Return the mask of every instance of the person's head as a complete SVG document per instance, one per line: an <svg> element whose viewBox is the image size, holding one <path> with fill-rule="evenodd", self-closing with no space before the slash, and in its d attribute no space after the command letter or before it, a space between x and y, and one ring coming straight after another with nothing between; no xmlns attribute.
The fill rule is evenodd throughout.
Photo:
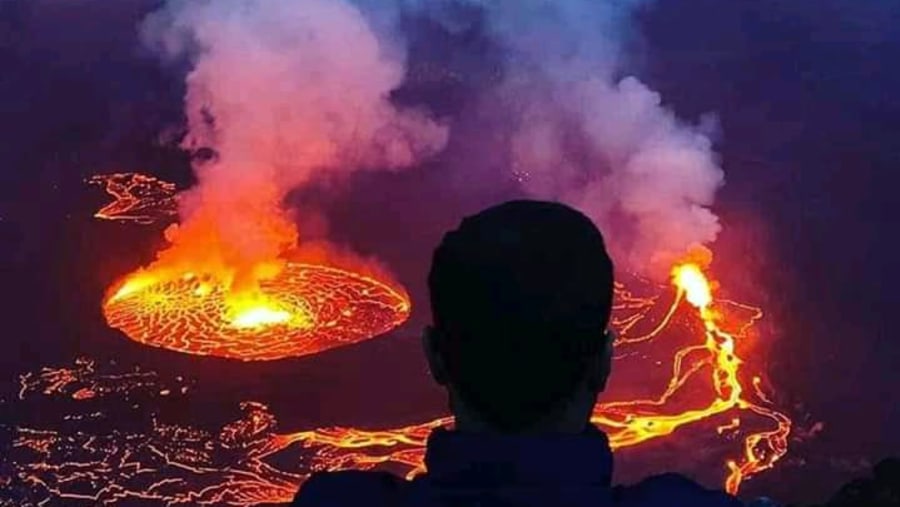
<svg viewBox="0 0 900 507"><path fill-rule="evenodd" d="M575 432L586 427L598 393L604 389L610 367L612 338L607 331L613 296L613 267L599 230L586 216L560 203L524 201L507 202L465 219L457 229L447 233L435 251L428 281L434 326L427 328L423 340L433 378L447 388L458 428L466 431L529 432Z"/></svg>

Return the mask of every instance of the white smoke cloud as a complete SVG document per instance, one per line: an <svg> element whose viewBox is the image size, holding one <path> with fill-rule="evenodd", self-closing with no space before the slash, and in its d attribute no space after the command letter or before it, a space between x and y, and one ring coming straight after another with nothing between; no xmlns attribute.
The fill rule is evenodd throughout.
<svg viewBox="0 0 900 507"><path fill-rule="evenodd" d="M624 49L635 9L648 2L637 0L521 0L514 2L486 0L462 0L456 3L482 8L488 32L505 54L504 77L491 93L491 102L507 104L505 111L510 128L508 145L493 148L508 150L510 166L527 192L536 197L562 200L588 213L604 230L613 255L621 267L644 274L664 276L672 263L698 246L712 242L720 231L718 220L710 207L725 178L704 127L684 123L662 104L661 96L635 77L621 77L627 57ZM444 0L420 0L407 3L453 30L458 30L459 18Z"/></svg>
<svg viewBox="0 0 900 507"><path fill-rule="evenodd" d="M189 131L183 145L188 149L213 148L217 157L195 167L199 183L182 198L181 226L168 234L174 245L169 256L206 257L203 262L221 261L227 265L248 265L273 258L290 242L293 226L280 208L287 192L318 179L333 177L364 168L404 168L441 149L446 140L447 130L419 111L398 109L389 101L389 93L402 82L405 72L405 53L399 38L388 38L384 30L375 31L356 6L342 0L169 0L163 9L149 16L142 27L145 41L169 60L189 59L191 67L186 79L185 109ZM202 246L181 248L202 235Z"/></svg>
<svg viewBox="0 0 900 507"><path fill-rule="evenodd" d="M402 37L395 33L402 12L428 16L453 32L465 31L472 21L451 8L460 4L480 9L486 33L503 54L503 77L475 92L491 104L476 113L498 115L507 133L489 146L457 146L466 153L452 160L477 166L477 158L490 151L506 151L509 166L528 193L538 198L562 200L585 211L603 228L614 257L622 267L645 274L664 275L670 264L698 246L714 241L721 226L710 208L724 178L705 128L680 121L645 83L624 73L625 45L635 9L647 2L640 0L354 0L170 0L164 9L150 17L144 27L147 40L167 57L191 59L185 103L189 126L187 148L212 147L219 157L196 167L199 183L182 201L182 227L170 233L175 252L192 238L204 237L192 251L214 242L206 263L249 264L272 257L285 248L285 232L294 228L280 208L286 192L315 180L367 168L398 168L410 166L444 147L448 131L420 111L397 108L388 97L404 81L406 53Z"/></svg>

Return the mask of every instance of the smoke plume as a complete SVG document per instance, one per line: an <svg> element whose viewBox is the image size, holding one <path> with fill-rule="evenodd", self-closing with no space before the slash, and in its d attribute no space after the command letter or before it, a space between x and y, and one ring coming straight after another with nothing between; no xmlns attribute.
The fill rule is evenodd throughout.
<svg viewBox="0 0 900 507"><path fill-rule="evenodd" d="M496 51L501 68L498 73L468 66L461 74L488 76L468 91L470 107L455 112L446 163L451 171L483 170L479 160L501 156L504 169L533 197L565 201L588 213L604 230L614 257L621 268L652 276L665 276L672 264L715 240L720 226L710 207L724 179L705 123L692 124L679 120L656 92L629 73L625 46L635 10L648 2L641 0L383 0L169 0L164 9L151 16L144 25L145 39L165 57L190 61L185 106L189 132L183 144L187 149L211 148L216 156L195 165L199 184L181 198L181 225L167 232L173 246L159 257L164 264L192 263L249 273L296 245L298 231L281 204L289 191L319 179L338 177L354 170L407 167L445 148L449 132L421 110L398 107L389 94L405 85L407 52L405 42L416 19L441 26L450 34L477 31ZM472 135L461 128L493 135ZM449 62L433 61L427 65L442 66ZM485 185L485 174L473 180Z"/></svg>
<svg viewBox="0 0 900 507"><path fill-rule="evenodd" d="M475 18L460 16L460 4L479 10L482 29L499 49L503 64L502 77L485 90L475 114L483 115L486 108L505 119L505 141L476 149L468 145L470 152L506 150L506 164L527 193L537 197L564 201L585 211L602 227L619 266L644 274L666 276L671 265L715 239L720 227L717 218L709 208L724 178L704 122L692 125L681 121L663 105L659 94L625 71L628 62L623 47L630 33L634 11L646 2L635 0L606 1L590 0L522 0L514 2L487 0L418 0L410 3L421 14L456 32L469 28Z"/></svg>
<svg viewBox="0 0 900 507"><path fill-rule="evenodd" d="M159 265L186 270L196 266L237 277L259 277L261 268L297 243L297 231L292 219L282 206L286 194L295 188L325 178L336 178L355 170L404 168L439 150L446 141L446 129L416 110L396 108L389 100L389 93L399 86L405 75L405 51L400 39L389 34L383 22L377 31L356 6L342 0L169 0L163 8L149 16L143 26L144 41L166 59L190 64L184 106L189 129L183 144L188 150L211 149L214 156L194 165L198 184L180 197L180 224L166 231L172 247L160 255Z"/></svg>

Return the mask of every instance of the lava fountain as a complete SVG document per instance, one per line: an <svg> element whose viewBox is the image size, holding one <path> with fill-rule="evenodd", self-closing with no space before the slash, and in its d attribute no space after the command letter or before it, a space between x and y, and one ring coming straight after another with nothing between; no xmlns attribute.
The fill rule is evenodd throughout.
<svg viewBox="0 0 900 507"><path fill-rule="evenodd" d="M410 300L402 288L364 271L280 259L255 266L251 283L240 282L230 270L219 262L211 262L194 269L169 261L164 252L157 263L128 275L114 284L103 304L103 312L109 325L140 343L191 354L219 356L249 361L308 355L339 346L355 343L384 333L403 323L410 314ZM93 177L91 182L103 184L114 200L95 215L103 219L128 222L147 223L145 218L174 216L165 209L175 206L174 186L139 174L114 174Z"/></svg>
<svg viewBox="0 0 900 507"><path fill-rule="evenodd" d="M448 136L447 127L422 110L397 105L390 95L406 77L406 50L398 34L371 25L366 13L352 2L328 0L304 1L241 0L225 2L163 2L141 22L141 42L165 64L185 64L183 110L186 128L178 144L189 155L196 184L172 196L179 220L164 231L168 244L151 264L116 284L103 304L108 322L139 342L185 352L257 360L307 354L381 334L407 319L409 298L384 276L369 276L365 263L351 263L352 269L339 269L329 255L312 266L302 254L313 244L308 230L299 230L289 195L318 183L340 183L355 171L392 171L412 167L441 151ZM144 217L154 201L135 194L140 190L165 205L166 187L152 177L115 178L107 188L117 201L97 214L105 219L129 209Z"/></svg>
<svg viewBox="0 0 900 507"><path fill-rule="evenodd" d="M672 267L672 282L677 294L661 325L648 335L625 341L630 343L652 339L665 328L676 309L685 301L696 310L703 327L705 336L702 344L694 344L679 349L675 355L669 385L657 399L623 401L597 404L592 421L607 430L612 448L626 447L671 434L679 427L721 415L732 410L747 411L770 420L775 426L771 429L751 433L745 438L743 457L726 461L728 472L724 488L731 494L737 493L742 482L753 475L770 468L787 453L792 421L785 414L771 407L767 397L759 390L760 377L754 375L750 380L754 390L750 393L745 392L746 377L741 374L740 367L743 361L737 356L736 343L746 328L762 316L761 310L731 302L753 312L750 322L737 332L726 331L727 316L717 310L712 285L699 264L688 262ZM709 372L709 381L713 394L712 400L701 408L684 409L673 412L660 411L690 380L702 372ZM742 417L738 416L716 430L720 433L740 426Z"/></svg>

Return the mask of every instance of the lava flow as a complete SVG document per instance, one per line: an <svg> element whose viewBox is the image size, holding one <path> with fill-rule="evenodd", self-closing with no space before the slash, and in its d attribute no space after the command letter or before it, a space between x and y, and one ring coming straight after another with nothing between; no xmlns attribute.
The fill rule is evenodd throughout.
<svg viewBox="0 0 900 507"><path fill-rule="evenodd" d="M95 217L108 220L149 224L178 215L175 199L175 185L148 175L137 173L114 173L94 176L88 179L89 183L102 186L108 194L114 198L112 202L104 206L95 213Z"/></svg>
<svg viewBox="0 0 900 507"><path fill-rule="evenodd" d="M637 328L657 302L657 298L637 298L621 285L617 285L613 324L621 337L617 343L619 349L662 338L676 312L687 302L696 311L704 330L704 342L680 347L675 353L671 376L664 392L656 398L598 403L591 421L605 431L613 449L627 448L650 440L668 436L681 427L736 411L727 422L716 427L717 434L738 430L745 412L769 421L769 426L750 432L744 437L741 456L726 461L727 473L724 483L726 491L736 494L744 480L771 467L787 453L792 421L786 415L774 408L760 389L761 378L751 377L753 389L748 392L739 368L743 363L736 353L737 339L748 336L747 332L762 315L760 309L729 301L716 305L710 283L697 264L683 264L673 268L673 284L677 292L671 305L651 331L635 336L630 331ZM283 442L298 441L307 446L324 445L343 450L332 457L329 468L370 468L385 462L406 467L408 479L423 471L424 448L430 429L452 424L452 418L442 418L418 425L382 432L361 431L353 428L333 428L280 436ZM694 407L696 400L678 403L672 400L693 380L712 387L713 397L704 405ZM728 332L726 308L750 314L746 321L736 325L738 331ZM373 450L384 449L389 451L372 455ZM704 372L710 383L703 382Z"/></svg>
<svg viewBox="0 0 900 507"><path fill-rule="evenodd" d="M774 424L773 428L753 433L745 438L743 457L726 462L729 472L725 482L725 490L736 494L742 481L754 474L772 467L787 451L791 420L780 412L767 406L767 399L759 390L760 377L753 377L754 394L760 401L753 402L747 394L739 371L742 363L736 352L736 340L748 327L762 316L761 310L743 306L753 312L750 323L737 333L727 332L720 323L727 317L716 309L710 283L698 265L689 263L676 266L672 272L673 283L677 290L677 295L661 326L640 339L651 339L663 329L679 305L685 301L695 308L705 331L703 343L684 347L678 350L674 357L672 375L665 391L656 399L604 403L597 405L592 422L605 428L613 447L625 447L670 434L681 426L715 416L734 409L752 412L770 419ZM674 414L659 411L691 378L706 368L715 395L705 407L687 409ZM729 424L720 426L720 432L740 426L740 419L736 416Z"/></svg>
<svg viewBox="0 0 900 507"><path fill-rule="evenodd" d="M204 271L195 272L162 264L132 273L119 283L104 302L103 311L109 325L141 343L192 354L211 355L247 360L267 360L311 354L377 336L399 325L408 318L411 303L402 289L392 287L370 275L330 266L280 260L255 267L252 283L236 288L233 275L217 263L200 267ZM140 174L126 173L94 177L91 181L105 184L106 192L116 199L94 215L103 219L142 223L173 215L175 211L174 185Z"/></svg>
<svg viewBox="0 0 900 507"><path fill-rule="evenodd" d="M411 477L423 471L424 446L431 429L453 424L449 417L379 429L330 426L291 432L278 431L275 416L260 402L243 403L243 418L224 424L218 432L198 429L189 422L164 422L154 407L163 398L180 400L186 413L193 403L187 386L162 384L157 375L145 372L102 373L90 362L80 362L75 369L50 369L21 377L17 403L40 403L46 398L63 398L64 422L25 420L15 427L10 459L17 474L0 488L19 492L37 504L51 497L90 504L125 503L137 499L173 504L230 505L288 502L299 485L314 471L356 468L389 470ZM671 287L659 287L635 277L622 278L628 283L617 283L612 325L618 336L613 379L594 411L592 421L604 430L620 456L656 440L695 446L698 438L704 439L698 448L726 458L721 482L729 492L737 492L748 478L774 466L787 452L792 421L775 406L758 373L762 361L755 324L763 317L761 309L720 297L699 264L687 263L673 267ZM272 306L242 316L228 313L216 287L204 288L204 278L189 275L177 281L119 286L107 302L106 313L121 307L125 320L157 306L174 309L146 315L146 323L162 323L163 316L174 316L168 326L148 331L137 325L134 334L185 336L197 317L221 327L223 314L230 334L243 332L241 325L262 318L269 327L302 331L310 322L327 323L349 308L339 297L332 300L325 312L310 303L308 289L294 277L324 276L334 269L288 263L282 272L259 286ZM375 306L393 302L398 313L408 312L408 300L383 293ZM197 296L210 307L193 317L185 305ZM144 426L121 428L122 421L142 420L124 414L153 414ZM305 300L281 299L285 293L304 293ZM720 467L720 458L709 457L704 466ZM665 468L678 468L680 461L666 463ZM338 272L339 286L346 282L343 272ZM365 277L349 275L356 282Z"/></svg>
<svg viewBox="0 0 900 507"><path fill-rule="evenodd" d="M158 373L99 365L82 359L74 367L48 368L21 376L11 412L24 418L13 426L12 448L5 455L14 472L0 482L0 497L19 498L17 505L41 505L56 498L68 505L128 505L137 501L153 504L230 505L243 506L289 502L301 483L316 470L384 469L411 477L422 471L425 442L432 429L453 424L449 417L390 428L372 430L338 425L292 432L279 431L277 419L262 402L244 402L240 419L223 423L218 430L202 429L176 414L190 414L201 386L191 386L184 378L162 379ZM726 489L735 493L745 479L774 465L786 452L791 422L761 390L762 380L747 372L759 358L739 359L734 352L755 336L752 330L762 315L759 309L729 300L714 298L709 283L696 265L676 268L674 290L663 290L637 280L617 285L612 325L619 335L612 386L602 399L611 399L596 406L593 421L606 432L619 457L652 440L678 440L699 450L721 449L724 455L738 454L727 463ZM620 392L617 386L645 384L654 391L657 370L662 374L662 395L646 399ZM673 462L651 452L643 457L672 470L685 462L681 451ZM671 360L671 374L651 366L654 358ZM23 416L36 410L42 414L38 421ZM718 467L717 461L707 456L704 467ZM704 461L701 453L689 462ZM628 367L636 367L636 382Z"/></svg>

